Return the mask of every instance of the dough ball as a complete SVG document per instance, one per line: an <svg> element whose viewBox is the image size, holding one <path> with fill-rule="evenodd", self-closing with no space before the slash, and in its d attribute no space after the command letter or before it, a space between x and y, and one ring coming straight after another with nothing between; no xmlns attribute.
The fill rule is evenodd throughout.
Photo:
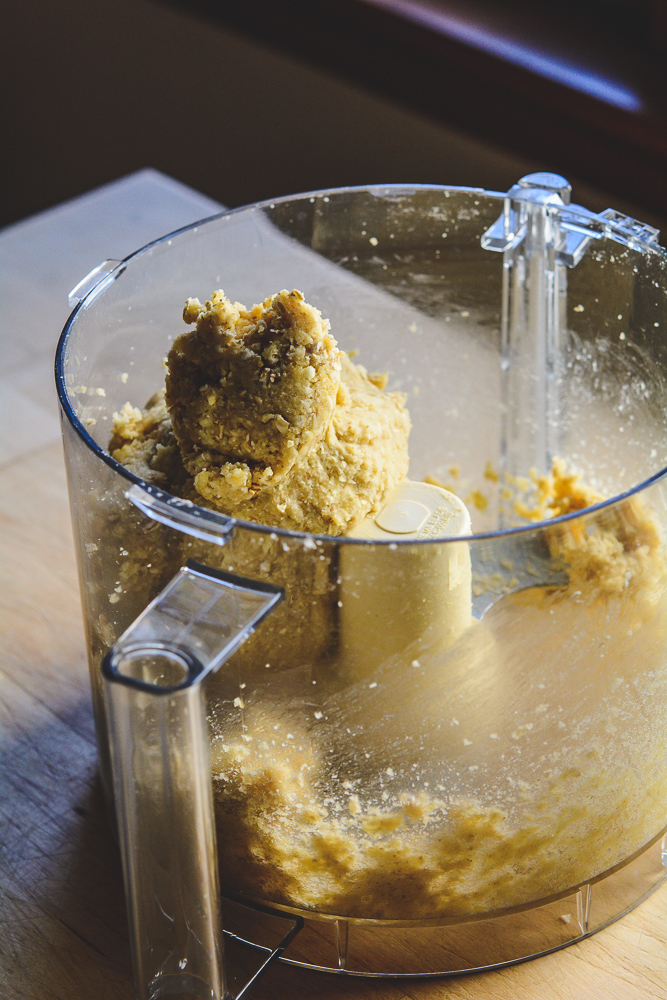
<svg viewBox="0 0 667 1000"><path fill-rule="evenodd" d="M274 486L246 499L232 500L227 482L221 478L216 469L205 470L195 476L195 487L200 495L226 513L244 520L306 532L337 535L345 533L370 513L379 509L386 494L404 478L408 469L408 442L410 422L403 394L384 392L371 381L364 368L342 353L342 375L332 419L319 441Z"/></svg>
<svg viewBox="0 0 667 1000"><path fill-rule="evenodd" d="M274 486L322 436L332 417L340 380L340 351L319 311L306 303L300 291L282 291L249 310L217 290L203 306L197 299L188 299L183 313L186 322L195 322L195 328L177 338L167 358L166 401L185 467L193 477L205 470L217 479L219 500L232 504L251 499L265 489Z"/></svg>

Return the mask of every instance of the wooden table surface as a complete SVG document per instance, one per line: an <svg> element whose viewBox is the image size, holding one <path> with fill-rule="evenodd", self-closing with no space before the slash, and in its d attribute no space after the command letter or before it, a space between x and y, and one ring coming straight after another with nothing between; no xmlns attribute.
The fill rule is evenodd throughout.
<svg viewBox="0 0 667 1000"><path fill-rule="evenodd" d="M97 775L96 752L67 495L52 376L52 358L60 328L67 314L66 293L83 274L106 257L119 257L161 233L215 211L214 203L157 174L142 173L0 233L2 343L0 393L4 414L0 420L0 614L0 999L14 1000L129 1000L133 995L119 856L106 822ZM388 981L326 975L283 965L274 966L251 994L259 1000L281 997L371 1000L667 1000L667 884L627 916L587 940L548 956L495 972L445 979Z"/></svg>

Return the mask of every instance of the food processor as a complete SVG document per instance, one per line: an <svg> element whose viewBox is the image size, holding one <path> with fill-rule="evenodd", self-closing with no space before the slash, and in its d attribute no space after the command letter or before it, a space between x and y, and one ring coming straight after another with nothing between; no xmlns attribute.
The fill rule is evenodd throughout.
<svg viewBox="0 0 667 1000"><path fill-rule="evenodd" d="M667 387L667 256L654 229L612 210L596 214L570 202L569 183L553 173L525 176L507 193L443 186L391 185L314 192L228 211L158 240L122 261L105 261L71 293L72 312L58 347L56 369L101 767L121 846L138 998L239 996L249 988L230 971L235 950L258 955L256 971L277 957L308 967L369 976L441 975L493 968L560 948L595 932L637 904L665 879L667 810ZM221 290L248 305L295 287L328 319L339 347L404 395L411 420L409 477L347 535L320 535L239 520L129 471L108 452L114 417L128 402L141 409L164 383L164 359L180 332L185 299Z"/></svg>

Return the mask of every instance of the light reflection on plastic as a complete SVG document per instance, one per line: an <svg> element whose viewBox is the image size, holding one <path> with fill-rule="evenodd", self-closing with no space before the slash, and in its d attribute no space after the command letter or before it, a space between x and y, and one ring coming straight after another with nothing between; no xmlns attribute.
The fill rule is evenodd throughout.
<svg viewBox="0 0 667 1000"><path fill-rule="evenodd" d="M482 26L470 24L444 12L419 3L410 3L410 18L481 50L503 58L516 65L521 66L580 92L586 93L604 102L628 111L637 112L643 110L643 102L638 94L621 84L570 63L564 62L549 54L505 38ZM393 10L404 15L403 5L399 0L369 0L377 6Z"/></svg>

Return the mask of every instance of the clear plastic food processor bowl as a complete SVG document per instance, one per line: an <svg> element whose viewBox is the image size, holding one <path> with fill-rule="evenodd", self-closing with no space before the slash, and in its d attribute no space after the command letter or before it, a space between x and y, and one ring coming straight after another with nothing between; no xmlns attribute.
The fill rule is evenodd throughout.
<svg viewBox="0 0 667 1000"><path fill-rule="evenodd" d="M596 215L569 202L569 186L555 174L525 177L507 193L431 186L390 186L311 193L228 212L161 239L121 262L107 261L73 292L73 310L57 351L57 376L103 777L113 799L124 865L138 997L225 995L222 948L253 941L260 956L366 975L429 975L488 968L560 948L617 919L665 878L660 844L667 822L667 484L667 259L654 230L611 210ZM217 288L249 306L282 289L297 289L328 318L338 345L405 395L411 419L408 514L427 483L452 490L464 502L454 528L436 504L405 533L390 510L376 538L318 536L247 523L184 501L128 472L108 454L113 415L128 401L141 408L164 382L164 358L177 334L186 297L207 298ZM220 931L221 895L227 932Z"/></svg>

